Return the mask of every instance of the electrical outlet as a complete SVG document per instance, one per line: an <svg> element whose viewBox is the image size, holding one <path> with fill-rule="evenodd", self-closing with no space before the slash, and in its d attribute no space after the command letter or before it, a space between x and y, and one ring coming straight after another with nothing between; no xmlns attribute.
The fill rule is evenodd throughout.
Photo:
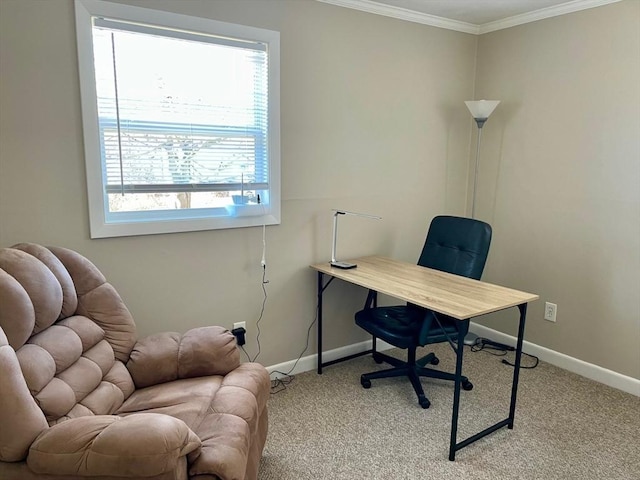
<svg viewBox="0 0 640 480"><path fill-rule="evenodd" d="M544 319L552 322L556 322L557 306L556 304L548 302L545 303Z"/></svg>
<svg viewBox="0 0 640 480"><path fill-rule="evenodd" d="M233 324L233 329L231 333L236 337L237 345L240 346L244 345L246 342L245 334L246 336L246 322L237 322Z"/></svg>

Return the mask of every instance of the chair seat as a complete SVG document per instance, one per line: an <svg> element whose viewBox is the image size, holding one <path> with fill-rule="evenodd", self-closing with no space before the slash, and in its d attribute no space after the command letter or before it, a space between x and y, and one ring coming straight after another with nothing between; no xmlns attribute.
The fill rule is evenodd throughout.
<svg viewBox="0 0 640 480"><path fill-rule="evenodd" d="M356 324L372 335L379 338L397 347L406 349L412 344L416 343L421 325L419 312L413 309L409 310L406 306L396 306L394 307L381 307L365 309L356 313L355 318Z"/></svg>
<svg viewBox="0 0 640 480"><path fill-rule="evenodd" d="M405 349L415 345L421 345L444 342L450 339L455 339L459 328L463 328L465 335L468 328L468 322L465 324L455 319L442 315L436 320L434 312L412 305L381 307L364 309L356 313L355 318L356 324L372 335L399 348Z"/></svg>

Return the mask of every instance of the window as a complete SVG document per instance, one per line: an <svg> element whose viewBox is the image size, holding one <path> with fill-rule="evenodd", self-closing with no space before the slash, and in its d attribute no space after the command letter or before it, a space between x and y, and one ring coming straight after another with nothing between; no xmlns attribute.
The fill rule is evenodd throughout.
<svg viewBox="0 0 640 480"><path fill-rule="evenodd" d="M94 238L254 226L280 223L279 83L279 32L94 0L76 0L76 22L91 234Z"/></svg>

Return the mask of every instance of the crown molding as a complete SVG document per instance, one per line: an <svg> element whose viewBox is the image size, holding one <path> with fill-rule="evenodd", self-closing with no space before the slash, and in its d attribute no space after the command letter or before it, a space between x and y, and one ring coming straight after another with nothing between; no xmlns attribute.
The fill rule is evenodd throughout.
<svg viewBox="0 0 640 480"><path fill-rule="evenodd" d="M403 20L456 31L474 34L479 34L479 26L472 24L440 17L398 7L380 4L370 0L316 0L321 2L371 13Z"/></svg>
<svg viewBox="0 0 640 480"><path fill-rule="evenodd" d="M317 0L317 1L398 19L456 31L478 35L508 28L544 19L576 12L618 2L622 0L574 0L555 6L545 8L524 14L514 16L480 25L473 24L422 13L398 7L381 4L371 0Z"/></svg>
<svg viewBox="0 0 640 480"><path fill-rule="evenodd" d="M622 0L573 0L556 6L548 7L524 14L514 16L504 19L480 25L478 34L482 34L504 29L549 18L563 15L601 6L618 2Z"/></svg>

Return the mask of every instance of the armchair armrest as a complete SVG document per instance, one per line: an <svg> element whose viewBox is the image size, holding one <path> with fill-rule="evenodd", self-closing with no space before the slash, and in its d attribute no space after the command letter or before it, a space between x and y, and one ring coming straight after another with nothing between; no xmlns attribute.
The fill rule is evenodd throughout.
<svg viewBox="0 0 640 480"><path fill-rule="evenodd" d="M194 459L199 455L201 442L194 432L181 420L166 415L151 413L141 413L123 417L104 415L74 418L53 426L42 433L31 446L27 460L28 467L37 474L45 474L75 476L119 476L133 478L140 478L158 475L175 469L183 456L188 455Z"/></svg>
<svg viewBox="0 0 640 480"><path fill-rule="evenodd" d="M218 326L196 328L188 331L183 335L173 332L167 332L149 336L142 339L135 344L126 366L130 373L137 388L142 388L183 378L212 375L225 375L240 365L240 357L235 338L229 330Z"/></svg>

